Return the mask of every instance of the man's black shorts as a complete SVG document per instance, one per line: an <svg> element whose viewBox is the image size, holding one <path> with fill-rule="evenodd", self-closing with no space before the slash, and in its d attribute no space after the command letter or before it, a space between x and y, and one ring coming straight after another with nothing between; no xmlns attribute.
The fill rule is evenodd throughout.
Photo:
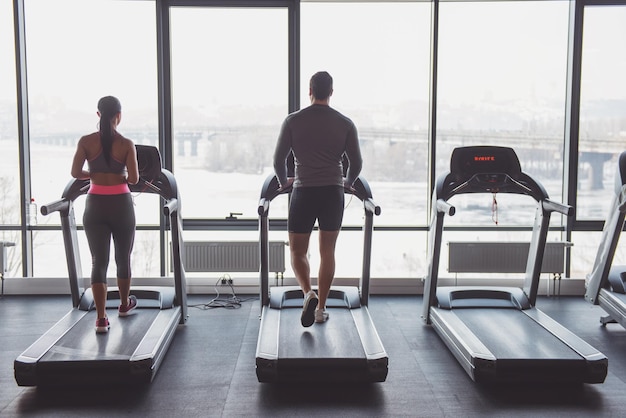
<svg viewBox="0 0 626 418"><path fill-rule="evenodd" d="M336 231L340 230L342 222L344 210L344 190L342 186L320 186L318 187L297 187L293 189L290 202L288 220L288 228L289 232L300 233L310 233L313 229L316 219L320 230L331 231Z"/></svg>

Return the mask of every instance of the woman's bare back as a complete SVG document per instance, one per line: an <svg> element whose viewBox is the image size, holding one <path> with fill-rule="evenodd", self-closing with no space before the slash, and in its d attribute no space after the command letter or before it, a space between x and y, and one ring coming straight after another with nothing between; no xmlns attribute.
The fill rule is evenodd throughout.
<svg viewBox="0 0 626 418"><path fill-rule="evenodd" d="M86 161L95 159L102 150L99 132L95 132L84 136L79 140L72 168L72 176L76 178L90 179L92 183L100 185L113 185L125 183L134 184L138 182L138 173L136 151L133 141L116 132L112 142L111 157L125 164L127 169L127 173L88 172L84 170L84 165Z"/></svg>

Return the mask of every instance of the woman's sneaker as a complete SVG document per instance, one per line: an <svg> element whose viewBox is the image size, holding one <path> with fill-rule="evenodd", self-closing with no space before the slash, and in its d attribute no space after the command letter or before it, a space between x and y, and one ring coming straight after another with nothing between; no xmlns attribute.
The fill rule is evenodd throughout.
<svg viewBox="0 0 626 418"><path fill-rule="evenodd" d="M329 316L329 315L324 309L320 310L321 309L316 309L315 314L315 322L318 323L322 323L328 320Z"/></svg>
<svg viewBox="0 0 626 418"><path fill-rule="evenodd" d="M120 305L118 309L118 314L120 317L124 317L130 315L130 314L137 306L137 300L135 296L134 295L130 295L128 300L128 304L126 306Z"/></svg>
<svg viewBox="0 0 626 418"><path fill-rule="evenodd" d="M302 311L301 318L301 322L302 326L306 327L310 327L314 323L315 319L315 311L319 301L316 293L311 290L306 294Z"/></svg>
<svg viewBox="0 0 626 418"><path fill-rule="evenodd" d="M109 331L110 325L108 318L104 317L106 318L101 318L97 319L95 325L95 329L96 333L106 333Z"/></svg>

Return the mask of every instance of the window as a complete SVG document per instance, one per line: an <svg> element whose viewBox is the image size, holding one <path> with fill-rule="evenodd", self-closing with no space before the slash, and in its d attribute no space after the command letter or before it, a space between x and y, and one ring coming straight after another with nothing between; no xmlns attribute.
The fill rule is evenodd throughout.
<svg viewBox="0 0 626 418"><path fill-rule="evenodd" d="M302 24L301 47L301 107L309 105L308 88L310 78L316 71L327 70L334 78L334 91L330 105L354 120L358 130L364 160L363 175L372 187L374 198L384 210L375 223L389 225L413 225L426 223L428 136L428 113L430 38L430 4L407 2L399 3L327 3L306 2L301 5ZM354 223L361 217L348 215L347 222ZM324 20L324 29L320 31L319 22Z"/></svg>
<svg viewBox="0 0 626 418"><path fill-rule="evenodd" d="M624 77L626 70L626 56L615 51L623 51L626 47L626 7L586 7L584 13L584 21L582 61L578 180L577 219L588 219L603 220L607 217L610 203L614 195L614 183L617 170L617 156L626 149L626 81Z"/></svg>
<svg viewBox="0 0 626 418"><path fill-rule="evenodd" d="M119 1L29 0L25 7L26 26L31 149L32 194L39 205L59 199L70 178L71 161L78 139L83 135L98 130L97 102L101 96L113 95L121 99L123 116L119 129L121 133L139 143L156 145L157 119L157 85L155 8L153 2ZM58 269L37 258L54 252L50 247L60 245L50 234L36 231L33 241L35 266L34 275L50 277L50 271L66 271L64 260ZM158 223L159 213L152 199L135 199L138 224ZM46 217L39 215L39 224L60 224L58 212ZM81 223L84 199L78 198L75 205L77 223ZM140 250L133 253L137 260L143 257ZM53 257L58 264L65 257ZM114 262L109 268L114 272ZM155 231L153 239L158 241Z"/></svg>
<svg viewBox="0 0 626 418"><path fill-rule="evenodd" d="M185 218L225 218L229 216L256 218L260 191L267 176L273 173L272 156L282 120L287 113L288 87L288 40L287 9L213 8L172 8L171 15L172 84L174 170L184 204L182 213Z"/></svg>
<svg viewBox="0 0 626 418"><path fill-rule="evenodd" d="M364 174L383 213L375 218L371 273L373 277L419 277L427 270L427 237L429 189L429 130L432 4L428 1L338 1L312 0L299 2L300 37L294 37L299 54L300 85L289 85L289 11L273 2L254 3L254 7L195 7L167 6L170 19L172 102L172 129L173 171L178 182L185 221L204 219L185 231L185 239L218 240L226 238L249 240L258 238L248 221L256 218L258 198L264 179L273 174L272 155L280 126L289 109L288 99L298 87L301 107L308 106L308 82L314 72L327 69L336 81L331 106L350 117L358 127L364 159ZM564 187L563 157L570 2L557 0L447 1L439 2L436 123L434 163L436 176L448 171L451 151L460 146L491 144L514 147L524 170L543 184L553 200L561 201ZM39 206L58 199L70 179L70 163L79 137L97 129L96 102L103 95L115 95L122 100L123 118L120 131L140 144L157 145L158 130L157 27L155 17L158 3L153 1L109 0L27 0L25 5L31 176L33 196ZM613 191L616 159L626 135L624 71L626 60L614 51L625 50L626 6L585 6L580 112L577 218L594 227L605 218ZM10 276L21 275L20 175L12 1L0 0L0 151L5 158L0 170L0 241L16 244L7 248ZM454 196L457 214L446 221L448 240L526 240L536 204L527 196L481 195ZM169 254L155 255L161 207L159 197L136 193L138 229L133 269L136 276L159 276L159 262ZM57 213L39 218L33 233L34 276L66 276L62 235L57 229L61 221ZM337 265L337 277L359 277L361 265L363 208L357 198L347 198L342 236L337 247L338 260L354 260ZM594 261L584 254L596 254L595 233L573 232L571 277L583 277ZM287 218L287 199L281 196L272 203L272 218ZM564 217L554 213L549 240L559 239ZM84 234L80 231L82 265L87 276L90 261ZM76 200L76 221L81 224L85 198ZM272 231L272 240L287 240L285 231ZM231 215L244 221L230 225L220 222ZM311 245L312 263L317 256L314 238Z"/></svg>
<svg viewBox="0 0 626 418"><path fill-rule="evenodd" d="M491 145L512 147L519 157L522 169L544 185L552 199L560 202L562 194L565 92L567 55L568 2L521 1L517 2L445 2L440 5L438 96L437 109L437 150L436 171L438 176L449 170L450 155L453 149L460 146ZM519 221L518 212L530 212L532 222L533 201L526 207L528 199L511 196L498 196L500 223L525 225L527 220ZM492 199L481 195L476 198L464 195L467 205L473 207L468 214L474 224L492 224ZM465 223L468 217L456 216L450 222ZM553 215L553 221L558 221L561 216Z"/></svg>
<svg viewBox="0 0 626 418"><path fill-rule="evenodd" d="M362 174L370 184L374 199L381 208L381 215L374 218L374 226L422 226L427 223L428 179L428 122L431 4L423 2L349 2L345 3L325 2L303 2L301 6L301 108L310 105L308 90L310 77L317 71L328 71L334 79L334 90L330 105L355 121L358 130L364 162ZM378 277L405 277L425 271L427 266L425 233L381 233L375 232L372 252L375 260L387 260L372 263L371 274ZM362 232L343 231L337 246L338 260L354 260L349 263L337 263L337 275L343 277L359 277L361 267L358 256L362 249ZM363 225L363 205L355 198L346 200L347 206L343 225ZM324 29L320 30L320 21L324 21ZM311 249L312 256L318 250Z"/></svg>

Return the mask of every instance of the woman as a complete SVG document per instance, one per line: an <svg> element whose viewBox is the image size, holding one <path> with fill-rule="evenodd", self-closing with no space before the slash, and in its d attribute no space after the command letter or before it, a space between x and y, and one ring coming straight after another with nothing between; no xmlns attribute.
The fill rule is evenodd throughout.
<svg viewBox="0 0 626 418"><path fill-rule="evenodd" d="M117 282L121 302L118 311L120 317L128 316L137 305L136 297L130 295L131 270L130 261L135 232L135 220L134 205L128 184L136 184L139 179L136 149L134 143L120 134L116 129L121 120L121 104L117 98L108 95L98 101L99 131L80 137L73 160L71 174L75 179L90 179L90 186L86 200L83 222L92 257L91 286L97 313L96 333L107 333L110 327L106 312L107 290L107 280L106 275L109 262L111 236L114 242L117 269ZM85 161L88 165L88 171L84 169Z"/></svg>

